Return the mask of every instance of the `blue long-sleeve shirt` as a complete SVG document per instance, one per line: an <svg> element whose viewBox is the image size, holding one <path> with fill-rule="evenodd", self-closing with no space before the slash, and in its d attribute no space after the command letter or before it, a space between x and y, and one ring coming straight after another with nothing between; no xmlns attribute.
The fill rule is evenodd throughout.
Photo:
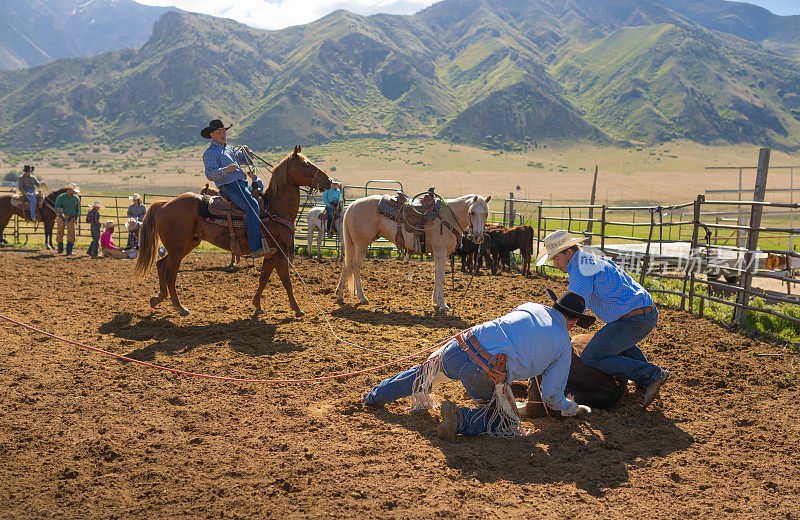
<svg viewBox="0 0 800 520"><path fill-rule="evenodd" d="M483 348L491 354L504 353L508 358L506 366L509 374L509 382L515 380L526 380L542 375L541 392L543 401L552 409L572 413L578 407L575 402L566 398L564 393L570 368L572 351L570 338L564 317L558 310L535 303L529 302L517 307L507 314L493 320L474 327L473 332Z"/></svg>
<svg viewBox="0 0 800 520"><path fill-rule="evenodd" d="M341 197L341 191L337 188L331 188L322 193L322 198L323 204L326 206L333 204L338 204Z"/></svg>
<svg viewBox="0 0 800 520"><path fill-rule="evenodd" d="M239 166L239 164L252 164L252 161L248 159L241 150L233 155L233 148L228 146L222 146L212 141L208 148L203 155L203 162L207 179L214 182L217 188L238 180L245 180L246 176ZM231 164L236 164L237 169L227 174L224 170Z"/></svg>
<svg viewBox="0 0 800 520"><path fill-rule="evenodd" d="M569 276L569 289L583 297L586 303L586 308L590 310L603 322L609 323L636 309L653 305L653 300L649 293L637 282L618 266L608 259L579 250L572 256L567 266L566 271Z"/></svg>

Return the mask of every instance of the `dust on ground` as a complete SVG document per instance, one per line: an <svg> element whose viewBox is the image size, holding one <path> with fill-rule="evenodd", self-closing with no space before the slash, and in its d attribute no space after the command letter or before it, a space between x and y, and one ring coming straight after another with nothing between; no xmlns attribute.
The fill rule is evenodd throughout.
<svg viewBox="0 0 800 520"><path fill-rule="evenodd" d="M437 413L405 413L406 401L375 409L363 408L358 398L367 388L410 363L347 379L298 384L227 383L171 374L115 360L0 321L0 517L22 519L61 518L581 518L800 518L800 486L797 358L778 343L737 335L715 323L663 308L657 329L641 344L645 353L674 374L650 410L640 408L641 396L631 393L613 410L570 419L537 418L531 437L506 440L483 436L446 443L436 437ZM294 287L305 317L293 320L283 288L274 276L265 292L267 314L254 319L250 302L256 283L255 270L225 271L228 255L192 252L183 266L177 288L193 315L181 319L167 303L152 311L147 302L158 290L154 271L143 282L132 278L132 261L0 252L4 275L0 312L46 331L130 357L188 371L258 379L307 378L367 368L425 348L474 323L496 317L527 300L546 303L545 286L564 291L563 279L509 275L476 277L464 296L469 279L457 272L454 292L448 276L445 295L456 310L448 315L430 313L433 262L366 261L362 274L370 304L338 306L333 299L340 263L297 259L297 269L341 338L390 356L337 343L316 313L313 302L295 276ZM448 383L438 396L469 404L459 383ZM757 357L754 353L783 353L784 357Z"/></svg>

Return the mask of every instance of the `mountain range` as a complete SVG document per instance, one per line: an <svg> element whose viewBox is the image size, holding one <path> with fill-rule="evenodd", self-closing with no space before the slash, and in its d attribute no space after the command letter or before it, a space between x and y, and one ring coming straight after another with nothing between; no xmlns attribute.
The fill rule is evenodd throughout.
<svg viewBox="0 0 800 520"><path fill-rule="evenodd" d="M0 0L0 10L4 14L0 21L0 69L16 69L34 66L50 62L56 59L95 55L112 50L127 48L138 48L147 41L151 34L153 24L165 12L176 11L176 8L154 7L142 5L130 0Z"/></svg>
<svg viewBox="0 0 800 520"><path fill-rule="evenodd" d="M710 0L444 0L412 16L388 15L361 16L340 10L312 23L276 31L262 31L228 20L171 11L159 17L147 42L135 49L114 50L94 56L59 60L23 70L0 72L0 122L7 130L0 138L4 145L60 146L67 143L146 136L178 145L198 142L199 129L216 116L235 123L236 134L250 143L282 146L362 136L428 136L501 147L567 140L589 140L605 143L636 142L654 143L681 138L708 144L750 143L791 150L800 148L800 17L780 17L748 4Z"/></svg>

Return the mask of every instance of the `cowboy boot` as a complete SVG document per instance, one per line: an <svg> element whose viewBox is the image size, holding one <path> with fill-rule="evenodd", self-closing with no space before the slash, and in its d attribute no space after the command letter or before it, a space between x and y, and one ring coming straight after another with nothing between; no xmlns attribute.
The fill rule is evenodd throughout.
<svg viewBox="0 0 800 520"><path fill-rule="evenodd" d="M72 252L74 243L67 243L66 248L66 255L72 255Z"/></svg>
<svg viewBox="0 0 800 520"><path fill-rule="evenodd" d="M64 249L63 244L64 243L61 242L57 243L57 254L61 254L62 253Z"/></svg>

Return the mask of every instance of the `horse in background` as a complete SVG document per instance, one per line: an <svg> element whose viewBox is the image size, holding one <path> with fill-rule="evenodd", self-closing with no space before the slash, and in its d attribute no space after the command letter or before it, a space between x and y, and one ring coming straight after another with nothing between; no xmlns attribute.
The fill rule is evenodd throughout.
<svg viewBox="0 0 800 520"><path fill-rule="evenodd" d="M448 254L456 248L465 229L471 228L473 239L478 243L483 241L484 227L488 213L488 202L492 198L471 194L452 199L446 199L439 215L447 223L447 227L438 220L430 220L424 227L428 252L433 254L435 265L435 277L432 303L440 311L450 310L444 299L445 270ZM375 195L357 199L350 205L345 213L343 223L343 239L345 254L344 263L337 288L337 302L344 303L344 290L348 283L362 303L369 303L361 286L360 269L365 257L368 246L379 237L395 243L398 230L396 222L390 218L380 213L378 209L382 196ZM407 243L413 243L413 238L404 237L410 233L403 231L401 238Z"/></svg>
<svg viewBox="0 0 800 520"><path fill-rule="evenodd" d="M52 233L56 217L55 206L55 199L67 190L63 188L45 195L42 206L38 209L40 220L42 221L45 238L45 247L49 250L55 249L52 242ZM26 220L30 221L29 216L29 212L24 209L19 208L12 205L12 199L15 195L10 193L0 195L0 244L4 245L8 243L3 237L3 232L14 214ZM29 207L27 199L23 203L23 208Z"/></svg>
<svg viewBox="0 0 800 520"><path fill-rule="evenodd" d="M310 209L307 215L307 224L308 228L307 235L307 256L312 257L312 245L314 233L317 232L317 258L321 260L321 245L323 236L326 231L326 212L324 207L315 207ZM344 211L338 210L332 226L339 238L337 250L337 259L341 258L343 247L343 237L342 226L344 215Z"/></svg>
<svg viewBox="0 0 800 520"><path fill-rule="evenodd" d="M173 307L182 315L188 315L189 311L180 304L176 289L176 280L181 262L186 255L204 240L225 250L231 251L231 239L227 226L217 225L200 216L201 197L194 193L185 193L168 201L155 201L146 212L140 235L140 249L135 268L136 274L142 278L156 262L159 279L160 294L150 299L150 307L157 307L169 294ZM304 315L294 298L289 269L289 259L293 252L292 248L295 222L300 203L300 185L322 190L329 189L331 182L329 177L303 155L299 145L275 167L268 186L262 196L263 206L269 210L268 216L262 218L262 227L268 231L267 236L271 246L278 249L275 254L263 260L258 287L252 301L257 315L261 313L261 296L273 270L277 272L285 289L292 309L298 317ZM246 254L250 252L244 227L235 228L235 235L242 253ZM156 261L159 237L167 253Z"/></svg>

